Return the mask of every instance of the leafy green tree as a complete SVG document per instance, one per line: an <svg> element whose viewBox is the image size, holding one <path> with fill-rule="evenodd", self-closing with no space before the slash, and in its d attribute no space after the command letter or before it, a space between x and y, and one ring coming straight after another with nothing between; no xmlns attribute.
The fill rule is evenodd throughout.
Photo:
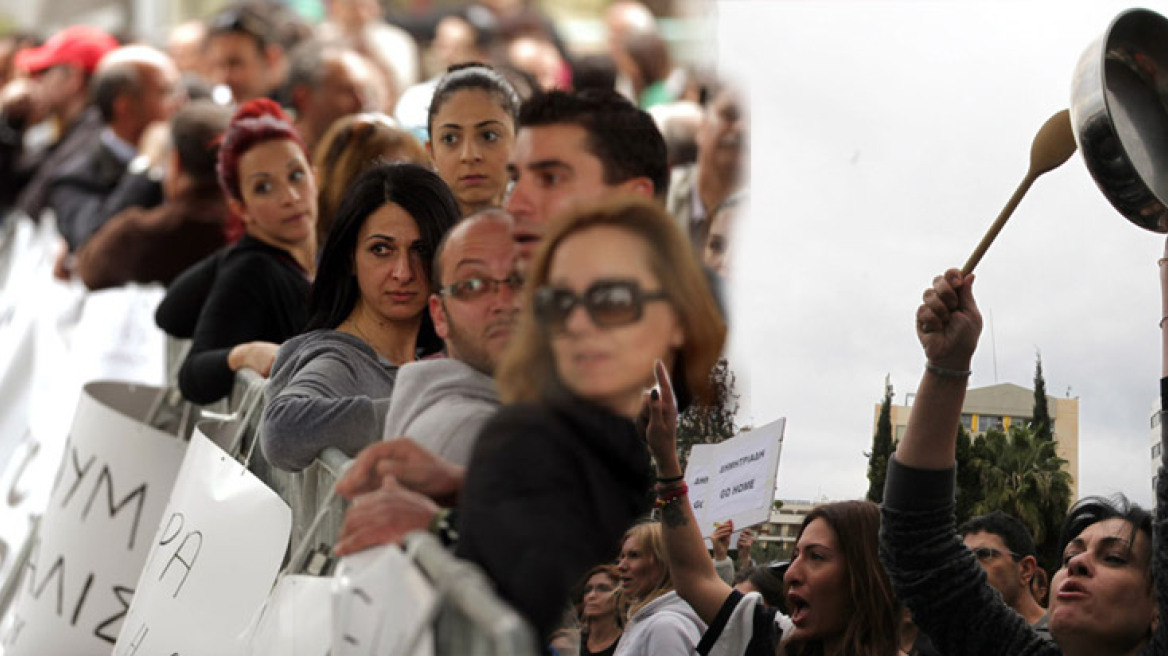
<svg viewBox="0 0 1168 656"><path fill-rule="evenodd" d="M890 417L893 394L893 388L887 375L885 381L885 390L876 431L873 437L872 448L868 455L869 463L867 476L870 484L867 494L867 499L876 503L882 503L888 462L893 450L892 426Z"/></svg>
<svg viewBox="0 0 1168 656"><path fill-rule="evenodd" d="M982 473L986 460L981 439L974 440L963 425L959 425L956 446L956 520L959 525L974 516L973 507L983 501L985 494L982 482Z"/></svg>
<svg viewBox="0 0 1168 656"><path fill-rule="evenodd" d="M719 443L737 434L736 417L740 406L739 401L740 396L736 390L736 377L725 359L720 359L711 371L712 399L708 405L699 406L695 404L688 408L678 417L677 446L680 463L684 472L687 465L690 451L693 445Z"/></svg>
<svg viewBox="0 0 1168 656"><path fill-rule="evenodd" d="M1050 441L1054 440L1052 422L1049 412L1044 378L1040 353L1036 353L1036 360L1034 380L1034 405L1032 414L1035 439Z"/></svg>
<svg viewBox="0 0 1168 656"><path fill-rule="evenodd" d="M985 497L970 508L975 516L998 510L1017 518L1030 530L1039 551L1039 564L1052 572L1059 560L1057 549L1058 532L1071 500L1071 477L1063 468L1066 462L1056 454L1056 442L1039 438L1030 425L1012 426L1008 433L998 430L990 430L975 444L973 460L980 463L980 475Z"/></svg>

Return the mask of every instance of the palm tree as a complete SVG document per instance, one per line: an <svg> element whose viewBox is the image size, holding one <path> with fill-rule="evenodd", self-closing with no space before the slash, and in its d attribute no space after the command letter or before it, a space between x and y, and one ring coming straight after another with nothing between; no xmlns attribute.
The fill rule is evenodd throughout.
<svg viewBox="0 0 1168 656"><path fill-rule="evenodd" d="M991 428L974 446L974 460L978 461L984 498L973 505L973 513L978 515L999 510L1020 520L1030 531L1039 550L1039 563L1047 568L1054 568L1058 563L1057 545L1058 532L1071 500L1071 475L1062 469L1066 462L1056 454L1056 442L1037 438L1031 425L1011 426L1008 434Z"/></svg>

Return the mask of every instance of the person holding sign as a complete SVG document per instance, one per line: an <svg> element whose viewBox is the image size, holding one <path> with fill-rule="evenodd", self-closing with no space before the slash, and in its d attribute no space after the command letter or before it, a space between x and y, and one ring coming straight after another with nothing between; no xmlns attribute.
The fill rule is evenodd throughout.
<svg viewBox="0 0 1168 656"><path fill-rule="evenodd" d="M820 505L807 515L799 532L792 561L786 572L788 616L764 605L760 595L735 591L717 575L694 516L676 452L677 411L667 369L658 362L657 375L662 392L646 399L649 446L658 467L657 504L660 508L667 560L678 593L709 626L698 647L698 653L732 656L776 653L781 642L789 656L812 654L888 656L898 653L901 610L876 553L880 519L878 506L868 501L849 501Z"/></svg>
<svg viewBox="0 0 1168 656"><path fill-rule="evenodd" d="M485 425L472 456L461 496L458 555L480 565L497 584L501 595L533 624L541 642L555 629L573 584L591 567L612 558L620 537L647 509L652 469L635 421L642 408L642 391L653 383L653 362L667 361L681 382L679 391L685 399L708 398L710 372L722 349L726 329L699 265L684 235L663 210L648 200L623 197L594 206L578 207L551 223L530 269L519 326L497 374L501 396L507 405Z"/></svg>
<svg viewBox="0 0 1168 656"><path fill-rule="evenodd" d="M1040 635L992 589L974 553L964 546L954 527L955 443L971 362L983 323L973 293L974 277L953 269L935 278L916 314L918 336L927 360L906 432L889 464L883 511L884 531L881 536L881 554L895 587L923 631L930 636L940 652L953 656L1013 654L1072 654L1125 656L1168 653L1168 470L1162 460L1157 490L1157 518L1121 497L1115 500L1092 497L1078 501L1069 511L1060 535L1064 564L1051 581L1049 627L1053 645ZM1168 259L1160 259L1165 309L1168 305ZM1168 350L1160 390L1168 408Z"/></svg>
<svg viewBox="0 0 1168 656"><path fill-rule="evenodd" d="M212 256L176 279L158 310L157 321L174 335L174 325L185 323L178 317L198 316L189 353L179 372L178 383L184 397L194 403L209 404L230 394L237 370L247 367L267 376L279 343L303 329L310 278L315 270L317 193L314 175L305 146L277 104L262 98L244 103L234 114L219 151L218 168L220 185L228 197L228 208L243 222L244 234L231 249Z"/></svg>

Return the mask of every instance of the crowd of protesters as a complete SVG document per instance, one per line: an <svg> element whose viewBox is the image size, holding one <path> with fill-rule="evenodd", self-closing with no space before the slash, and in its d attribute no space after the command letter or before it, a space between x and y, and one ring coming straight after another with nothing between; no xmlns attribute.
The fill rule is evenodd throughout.
<svg viewBox="0 0 1168 656"><path fill-rule="evenodd" d="M243 2L173 28L164 51L83 26L62 29L43 42L21 35L0 40L0 212L54 222L62 238L54 275L100 289L139 281L168 287L155 319L168 334L191 343L175 382L188 401L208 405L228 395L241 368L269 377L261 427L262 456L275 467L297 472L331 446L354 458L336 490L350 502L334 552L341 557L430 529L456 555L481 567L502 597L532 625L540 650L562 653L635 655L1168 654L1168 633L1158 617L1168 602L1168 521L1126 502L1089 498L1072 507L1062 531L1063 565L1047 583L1025 525L998 512L954 526L954 445L969 365L982 326L969 277L952 269L934 280L914 318L927 362L907 430L891 460L884 505L852 501L820 505L805 517L790 562L755 563L750 530L741 533L735 563L728 555L733 523L718 526L708 551L692 511L676 445L678 412L710 400L710 373L726 344L723 282L732 272L734 227L747 201L747 113L740 90L704 70L679 65L651 10L634 0L616 0L604 10L608 39L601 52L574 53L547 17L528 5L496 2L390 22L374 0L329 0L327 20L313 26L279 3ZM1168 476L1159 476L1158 513L1168 512Z"/></svg>

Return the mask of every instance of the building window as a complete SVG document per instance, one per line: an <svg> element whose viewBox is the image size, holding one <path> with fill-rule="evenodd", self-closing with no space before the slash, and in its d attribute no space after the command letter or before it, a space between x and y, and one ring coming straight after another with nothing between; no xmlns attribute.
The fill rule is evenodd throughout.
<svg viewBox="0 0 1168 656"><path fill-rule="evenodd" d="M1158 458L1161 456L1162 448L1162 443L1157 443L1152 446L1152 459Z"/></svg>
<svg viewBox="0 0 1168 656"><path fill-rule="evenodd" d="M968 432L973 430L973 414L961 414L961 424Z"/></svg>
<svg viewBox="0 0 1168 656"><path fill-rule="evenodd" d="M1004 424L1002 416L986 415L979 415L978 428L979 432L985 432L991 429L1004 430Z"/></svg>

